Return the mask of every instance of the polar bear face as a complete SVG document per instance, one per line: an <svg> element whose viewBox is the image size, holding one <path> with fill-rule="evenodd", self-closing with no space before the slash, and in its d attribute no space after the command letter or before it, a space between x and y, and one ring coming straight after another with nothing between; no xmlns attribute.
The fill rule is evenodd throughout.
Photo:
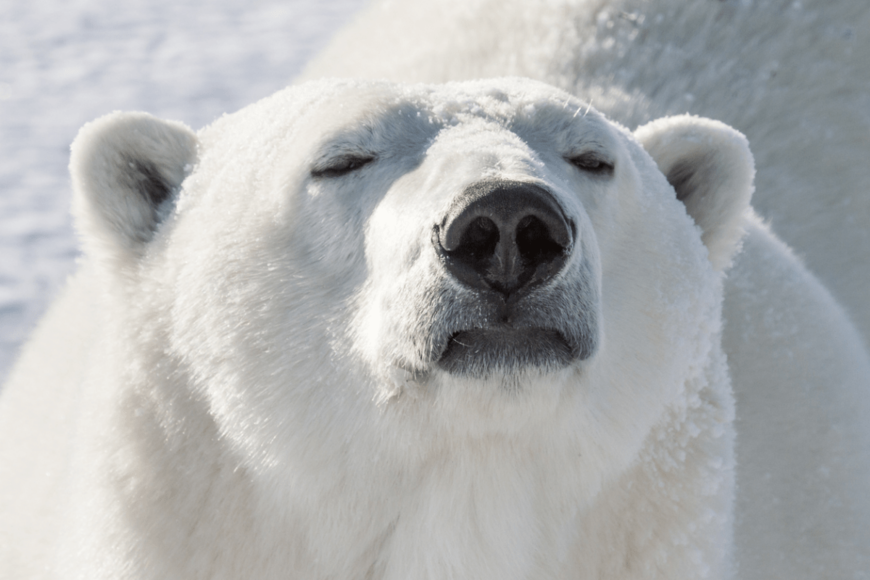
<svg viewBox="0 0 870 580"><path fill-rule="evenodd" d="M628 466L665 411L685 403L687 384L709 381L711 352L718 352L720 277L740 236L736 217L746 208L751 187L751 159L743 141L722 125L684 117L639 131L647 152L630 133L563 92L532 81L508 79L431 87L328 81L292 88L219 121L196 136L180 126L137 115L107 117L85 129L74 147L73 170L78 195L76 209L88 253L102 265L124 328L152 327L151 334L127 330L131 358L148 351L152 370L129 371L129 380L183 390L204 401L219 431L255 474L314 490L321 463L340 461L353 473L390 473L424 463L427 454L495 435L554 444L549 448L571 458L564 475L591 498L603 482Z"/></svg>

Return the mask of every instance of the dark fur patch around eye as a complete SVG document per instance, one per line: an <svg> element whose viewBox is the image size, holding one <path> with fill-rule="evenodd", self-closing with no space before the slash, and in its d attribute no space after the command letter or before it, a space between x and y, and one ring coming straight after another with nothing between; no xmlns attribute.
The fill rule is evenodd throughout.
<svg viewBox="0 0 870 580"><path fill-rule="evenodd" d="M374 161L376 157L372 155L343 155L329 160L325 163L312 169L311 175L316 178L334 178L343 176L357 170Z"/></svg>
<svg viewBox="0 0 870 580"><path fill-rule="evenodd" d="M170 185L167 181L160 173L156 165L149 161L132 159L128 161L128 166L131 170L130 176L134 187L148 202L153 207L158 206L170 196L172 189Z"/></svg>
<svg viewBox="0 0 870 580"><path fill-rule="evenodd" d="M614 170L614 163L608 160L597 153L593 152L588 152L577 155L566 157L567 161L582 171L593 175L608 176L613 174Z"/></svg>

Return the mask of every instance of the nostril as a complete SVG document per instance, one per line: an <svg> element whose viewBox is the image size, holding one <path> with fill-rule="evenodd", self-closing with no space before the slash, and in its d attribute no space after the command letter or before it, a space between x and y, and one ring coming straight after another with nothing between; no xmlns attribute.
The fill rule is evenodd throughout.
<svg viewBox="0 0 870 580"><path fill-rule="evenodd" d="M486 217L479 217L470 222L462 233L459 245L453 252L454 256L469 262L478 262L482 260L488 260L495 252L500 236L498 227L492 220Z"/></svg>
<svg viewBox="0 0 870 580"><path fill-rule="evenodd" d="M554 240L550 229L537 217L532 214L521 219L516 228L516 245L523 262L530 265L539 263L552 261L563 254L565 248Z"/></svg>

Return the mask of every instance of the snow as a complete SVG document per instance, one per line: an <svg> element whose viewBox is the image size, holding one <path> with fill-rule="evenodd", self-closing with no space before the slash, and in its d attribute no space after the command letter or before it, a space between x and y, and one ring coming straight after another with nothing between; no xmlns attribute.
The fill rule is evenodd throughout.
<svg viewBox="0 0 870 580"><path fill-rule="evenodd" d="M308 59L362 6L364 0L221 0L215 3L191 0L127 0L122 4L108 0L9 0L0 5L0 385L6 376L23 342L75 266L78 250L69 214L70 187L67 168L70 143L83 124L112 110L143 110L164 118L180 120L197 130L224 113L234 111L289 84Z"/></svg>

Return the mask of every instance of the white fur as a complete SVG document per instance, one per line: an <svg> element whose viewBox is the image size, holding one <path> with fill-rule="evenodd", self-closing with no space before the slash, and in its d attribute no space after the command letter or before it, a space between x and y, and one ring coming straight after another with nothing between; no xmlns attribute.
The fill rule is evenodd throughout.
<svg viewBox="0 0 870 580"><path fill-rule="evenodd" d="M867 185L870 180L870 116L870 35L870 4L862 0L571 0L385 0L374 2L323 51L302 77L308 79L329 76L386 79L403 82L442 82L516 75L542 80L583 98L604 114L632 129L661 117L689 113L723 121L749 137L758 170L754 205L840 301L868 343L870 339L870 196Z"/></svg>
<svg viewBox="0 0 870 580"><path fill-rule="evenodd" d="M839 305L781 241L775 238L756 216L749 217L744 247L725 284L723 347L728 355L737 404L737 453L736 549L742 579L867 578L870 573L870 505L866 488L870 477L870 431L865 420L870 414L870 363L858 334Z"/></svg>
<svg viewBox="0 0 870 580"><path fill-rule="evenodd" d="M719 123L687 115L653 122L631 134L596 112L597 107L630 126L695 105L743 128L760 148L762 195L776 202L779 190L818 191L812 146L782 163L779 144L822 134L836 119L838 85L789 74L807 59L788 52L789 40L806 34L816 11L719 3L547 2L448 2L376 6L334 44L310 72L434 81L521 73L543 79L594 100L595 108L553 88L514 78L432 87L329 81L292 87L194 134L182 126L137 114L115 114L84 128L72 149L77 218L87 255L83 268L41 326L4 389L0 415L0 576L16 578L669 578L863 578L868 568L870 505L864 492L868 475L868 357L858 333L830 295L748 208L754 166L743 135ZM546 290L565 288L587 271L594 301L559 292L567 319L578 307L600 317L600 346L592 358L557 370L494 371L481 379L450 375L426 358L443 328L471 313L475 295L446 275L432 249L431 229L466 186L496 176L545 186L577 227L576 253ZM733 90L765 86L775 71L793 100L822 108L805 126L780 116L781 100L741 101ZM866 253L835 238L864 235L861 228L831 228L832 211L806 240L864 270ZM589 177L564 159L584 147L597 147L616 161L612 180ZM143 203L143 165L129 164L130 152L157 168L168 198L157 207ZM346 155L374 155L377 160L339 179L316 179L311 173ZM861 142L848 138L825 142L833 158L860 159ZM849 273L835 267L828 279L843 299L859 295ZM860 25L868 12L841 1L831 13ZM676 65L700 53L708 67L688 75ZM759 14L790 19L778 38ZM723 346L737 395L737 462L734 455L734 403ZM864 166L852 162L842 182L846 192ZM746 29L744 43L735 46L728 19ZM856 135L848 121L835 126L839 137ZM864 219L862 200L855 198L855 218ZM857 313L864 299L846 303Z"/></svg>
<svg viewBox="0 0 870 580"><path fill-rule="evenodd" d="M138 256L144 243L150 240L159 213L135 189L142 185L141 164L146 160L157 170L152 178L162 179L170 189L177 189L195 161L195 136L189 128L178 122L154 122L154 117L144 113L127 114L113 113L92 122L75 142L71 152L70 168L74 189L94 192L92 196L77 195L74 199L73 212L80 230L86 230L83 240L93 246L86 249L92 254L107 253L117 256L119 265Z"/></svg>
<svg viewBox="0 0 870 580"><path fill-rule="evenodd" d="M742 223L746 207L753 190L754 164L746 137L720 122L688 116L665 117L635 130L635 137L654 159L686 206L688 212L704 232L702 238L710 253L710 260L718 270L727 270L731 265L731 259L743 234ZM736 201L733 196L717 196L709 189L721 188L743 196Z"/></svg>
<svg viewBox="0 0 870 580"><path fill-rule="evenodd" d="M685 122L685 116L652 120L686 112L723 120L748 135L757 165L755 204L799 255L798 259L753 215L746 216L747 244L725 286L727 323L724 346L731 367L738 409L738 482L736 558L743 578L867 577L870 566L870 497L865 493L870 453L862 418L870 414L870 375L866 345L870 335L870 311L867 290L870 274L870 211L866 94L870 93L870 37L859 32L870 27L870 4L852 0L682 2L675 0L559 0L531 3L520 0L426 0L411 2L378 2L342 32L310 67L303 78L333 75L429 83L517 74L548 82L583 98L616 121L638 129L637 135L667 172L669 149L659 152L644 132ZM830 294L802 264L802 258L830 289ZM732 179L745 180L747 174L731 171ZM836 469L826 458L839 457ZM812 400L796 393L814 393Z"/></svg>
<svg viewBox="0 0 870 580"><path fill-rule="evenodd" d="M739 163L740 175L752 175L752 161L740 136L722 125L691 119L677 125L710 143L727 142L700 162L687 153L689 198L700 191L723 202L697 206L691 218L652 159L630 134L572 98L551 87L518 79L430 87L327 81L289 89L213 124L194 139L176 125L136 115L114 115L84 127L73 148L103 153L73 156L75 176L79 221L89 258L43 326L6 387L0 410L0 455L12 476L2 480L3 574L19 578L626 578L726 578L732 571L733 401L720 339L721 277L708 256L727 264L734 240L741 224L726 217L746 210L752 182L717 179L719 163ZM561 291L586 269L593 299L579 306L600 317L599 347L592 357L555 370L492 371L480 379L449 374L407 344L434 340L441 325L460 324L469 290L445 274L432 246L431 229L466 186L493 177L536 183L549 191L578 231L572 258L541 294L571 305L572 296ZM111 152L123 146L167 174L183 160L198 159L180 189L162 203L151 229L107 239L117 215L100 210L111 182L138 183L139 170ZM376 155L376 161L340 178L316 178L309 173L355 151ZM566 159L590 147L615 163L612 177L587 174ZM133 223L144 213L134 187L116 191ZM36 462L11 441L33 441L44 452ZM55 375L41 376L45 358L63 363ZM94 326L68 323L85 308ZM706 227L733 230L708 237L691 219ZM48 409L64 421L39 419ZM80 411L64 414L72 400Z"/></svg>

